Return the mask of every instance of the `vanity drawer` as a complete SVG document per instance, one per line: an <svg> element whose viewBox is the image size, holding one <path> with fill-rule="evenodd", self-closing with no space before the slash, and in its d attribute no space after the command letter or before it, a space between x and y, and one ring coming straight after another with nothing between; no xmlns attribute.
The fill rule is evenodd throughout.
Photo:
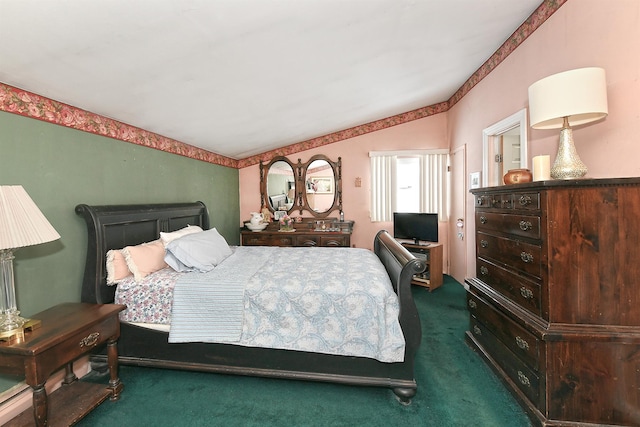
<svg viewBox="0 0 640 427"><path fill-rule="evenodd" d="M541 259L542 251L540 245L535 245L512 239L492 235L481 232L477 232L476 239L477 253L479 257L488 258L494 260L498 263L503 264L515 269L539 278L541 277Z"/></svg>
<svg viewBox="0 0 640 427"><path fill-rule="evenodd" d="M472 317L479 321L506 347L521 360L534 370L539 372L539 366L541 342L537 337L512 320L501 312L494 308L481 298L469 291L467 299L467 305ZM472 327L474 335L482 334L481 332Z"/></svg>
<svg viewBox="0 0 640 427"><path fill-rule="evenodd" d="M533 239L540 239L540 216L508 214L485 212L476 212L476 226L478 231L496 231L516 235Z"/></svg>
<svg viewBox="0 0 640 427"><path fill-rule="evenodd" d="M252 233L242 234L242 246L294 246L294 240L293 236L283 233L277 233L277 234L254 232L256 233Z"/></svg>
<svg viewBox="0 0 640 427"><path fill-rule="evenodd" d="M541 284L525 279L509 270L498 266L485 259L478 258L476 262L476 277L503 295L509 298L522 307L528 310L538 316L545 317L542 312L541 295Z"/></svg>
<svg viewBox="0 0 640 427"><path fill-rule="evenodd" d="M525 395L534 405L544 412L545 404L544 400L540 398L541 374L530 368L525 362L512 352L477 318L471 315L470 322L470 328L474 338L507 375L511 380Z"/></svg>
<svg viewBox="0 0 640 427"><path fill-rule="evenodd" d="M324 247L350 247L350 235L328 235L326 236L321 236L321 245Z"/></svg>

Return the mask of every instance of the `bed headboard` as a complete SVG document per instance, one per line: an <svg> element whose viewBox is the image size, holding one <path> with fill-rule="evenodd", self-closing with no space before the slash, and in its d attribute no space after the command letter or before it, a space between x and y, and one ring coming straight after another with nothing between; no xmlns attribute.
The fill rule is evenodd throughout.
<svg viewBox="0 0 640 427"><path fill-rule="evenodd" d="M88 234L86 262L81 295L82 302L95 303L113 303L115 292L115 286L106 286L106 253L112 249L117 249L158 239L160 232L174 231L189 225L197 225L204 229L209 229L209 219L206 206L201 202L192 203L90 206L83 203L75 207L75 212L86 220Z"/></svg>

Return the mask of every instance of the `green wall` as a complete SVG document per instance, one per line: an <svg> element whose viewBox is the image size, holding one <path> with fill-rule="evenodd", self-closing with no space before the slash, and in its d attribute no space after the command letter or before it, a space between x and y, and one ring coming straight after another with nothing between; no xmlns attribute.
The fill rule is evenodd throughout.
<svg viewBox="0 0 640 427"><path fill-rule="evenodd" d="M18 307L23 316L28 316L61 302L79 301L86 251L86 227L83 219L75 214L74 209L77 204L161 203L203 201L209 209L211 227L216 227L231 245L237 245L239 241L239 170L208 163L12 114L0 112L0 185L23 185L27 192L61 236L60 240L39 246L20 249L15 252L14 269ZM5 377L0 377L0 392L16 382Z"/></svg>

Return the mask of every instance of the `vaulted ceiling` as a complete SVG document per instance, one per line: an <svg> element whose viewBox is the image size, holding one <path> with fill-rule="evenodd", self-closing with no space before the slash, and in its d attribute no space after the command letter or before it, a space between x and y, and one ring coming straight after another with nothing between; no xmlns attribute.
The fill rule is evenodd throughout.
<svg viewBox="0 0 640 427"><path fill-rule="evenodd" d="M241 159L288 145L447 101L534 11L543 0L93 0L1 0L0 5L0 82L234 159Z"/></svg>

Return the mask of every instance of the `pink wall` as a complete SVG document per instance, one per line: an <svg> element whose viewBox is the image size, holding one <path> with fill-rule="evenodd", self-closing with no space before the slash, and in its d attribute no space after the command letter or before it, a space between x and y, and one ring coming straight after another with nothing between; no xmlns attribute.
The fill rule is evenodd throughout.
<svg viewBox="0 0 640 427"><path fill-rule="evenodd" d="M452 150L465 144L467 148L467 172L482 170L482 130L522 108L528 108L527 89L535 81L558 72L588 66L599 66L606 70L608 91L609 115L605 120L574 129L574 137L579 155L589 169L588 177L615 177L640 176L640 140L640 2L636 0L569 0L502 63L448 111L448 139ZM529 129L529 166L533 155L548 154L555 158L559 131ZM467 246L467 276L473 276L475 270L473 233L468 233ZM469 230L473 230L473 197L467 195L466 222ZM463 254L452 254L452 262L464 258Z"/></svg>
<svg viewBox="0 0 640 427"><path fill-rule="evenodd" d="M357 221L352 241L358 247L369 248L377 230L391 228L391 223L372 223L369 219L369 151L405 149L448 148L453 151L466 145L466 172L480 171L482 167L482 130L523 108L528 108L527 89L535 81L557 72L588 66L600 66L607 71L609 115L605 120L574 129L574 135L579 154L589 169L588 177L607 177L640 176L640 145L638 140L640 133L640 0L569 0L512 53L447 112L289 156L294 162L299 158L305 161L314 154L321 153L333 158L342 157L345 217ZM447 227L441 228L441 240L445 245L445 263L466 263L466 276L475 275L473 198L465 190L467 205L465 209L466 243L460 250L449 253ZM259 208L259 173L257 165L240 169L241 218L247 219L250 212ZM555 156L559 132L550 130L529 130L529 166L532 156L543 154ZM362 178L362 188L356 188L354 182L356 177Z"/></svg>
<svg viewBox="0 0 640 427"><path fill-rule="evenodd" d="M369 151L416 149L447 148L446 131L446 114L438 114L421 119L310 150L305 151L288 156L295 164L299 158L305 163L313 154L323 154L334 160L342 157L343 187L343 202L345 218L356 221L351 243L358 247L371 249L375 234L382 229L392 230L392 223L371 222L369 215L370 170L369 161ZM245 220L249 218L249 212L257 210L260 204L259 181L259 166L256 165L240 169L240 217ZM362 186L357 188L354 183L357 177L361 178ZM447 236L443 228L441 234L441 241L446 242ZM307 212L302 216L310 216Z"/></svg>

